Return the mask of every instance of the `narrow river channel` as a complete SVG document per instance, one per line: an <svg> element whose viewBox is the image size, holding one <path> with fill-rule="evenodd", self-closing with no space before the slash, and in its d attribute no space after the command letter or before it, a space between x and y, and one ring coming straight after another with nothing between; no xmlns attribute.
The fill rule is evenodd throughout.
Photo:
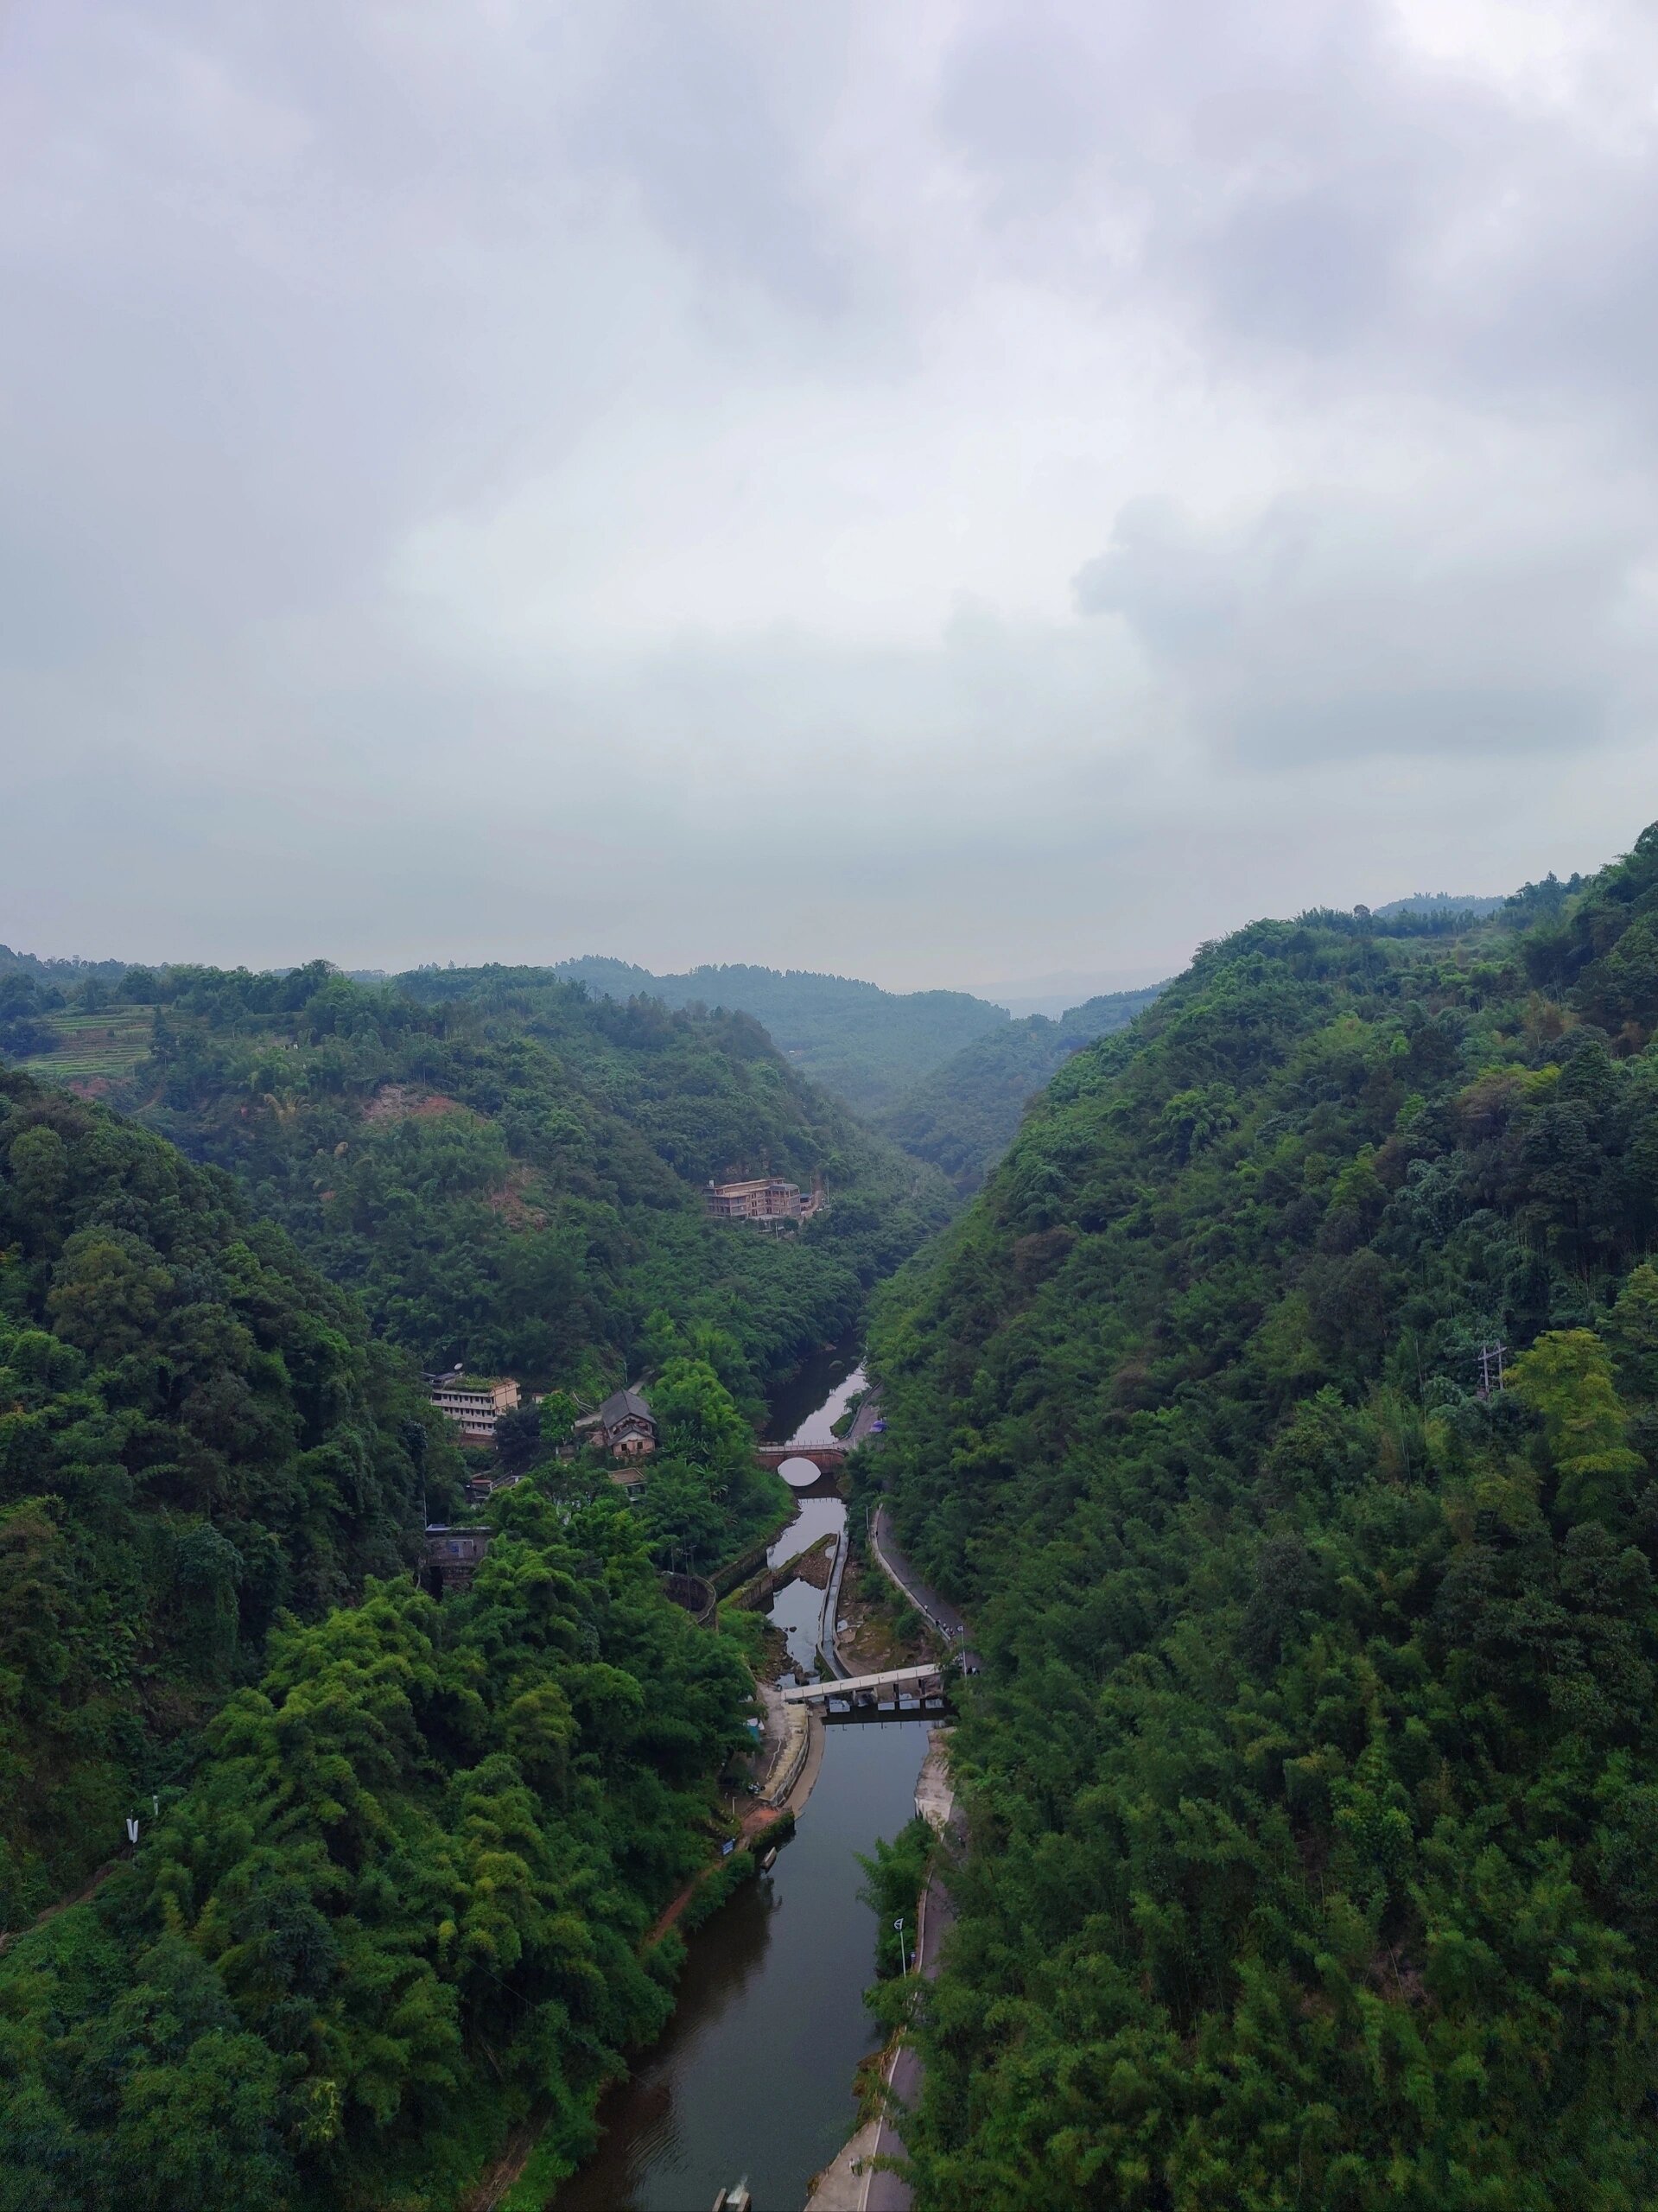
<svg viewBox="0 0 1658 2212"><path fill-rule="evenodd" d="M810 2178L832 2158L854 2127L854 2072L880 2040L861 1999L874 1974L874 1920L856 1893L864 1879L856 1858L907 1822L927 1740L926 1722L918 1719L829 1728L822 1770L795 1836L774 1863L689 1939L675 2013L663 2037L600 2107L605 2136L594 2156L549 2199L549 2212L704 2212L721 2187L747 2175L756 2212L802 2212ZM861 1380L854 1355L844 1353L815 1379L820 1394L804 1407L796 1395L774 1408L773 1433L804 1442L822 1441ZM798 1664L809 1665L816 1643L823 1593L798 1580L778 1592L772 1612ZM789 1559L846 1519L843 1502L818 1487L802 1498L796 1517L772 1548L773 1563Z"/></svg>

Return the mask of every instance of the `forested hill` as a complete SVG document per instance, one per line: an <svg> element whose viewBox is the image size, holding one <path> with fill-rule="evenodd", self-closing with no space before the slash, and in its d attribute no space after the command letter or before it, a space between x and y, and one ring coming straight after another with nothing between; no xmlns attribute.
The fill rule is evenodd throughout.
<svg viewBox="0 0 1658 2212"><path fill-rule="evenodd" d="M1407 913L1438 917L1463 917L1471 919L1483 919L1502 909L1506 901L1502 896L1467 896L1443 893L1415 893L1387 902L1374 910L1376 919L1388 920ZM1579 887L1574 879L1572 889Z"/></svg>
<svg viewBox="0 0 1658 2212"><path fill-rule="evenodd" d="M1658 2202L1658 828L1572 897L1530 893L1489 925L1401 936L1361 915L1261 923L1209 948L1130 1030L1080 1052L1058 1076L974 1207L889 1293L875 1334L899 1529L919 1563L970 1607L987 1669L956 1741L974 1838L950 1965L930 2011L926 2099L910 2141L928 2212L1035 2212L1045 2207L1596 2212ZM1502 1343L1505 1387L1482 1396L1482 1348Z"/></svg>
<svg viewBox="0 0 1658 2212"><path fill-rule="evenodd" d="M659 1588L642 1520L599 1470L563 1480L548 1465L492 1502L493 1537L470 1588L435 1599L416 1583L422 1507L458 1503L457 1452L406 1363L372 1339L357 1303L304 1267L279 1229L251 1218L227 1178L66 1092L0 1073L0 2205L5 2212L337 2212L458 2206L511 2131L533 2117L544 2155L565 2170L593 2140L599 2093L667 2018L678 1936L649 1946L652 1926L728 1825L718 1777L743 1748L753 1682L736 1640L700 1629ZM664 1377L663 1481L736 1476L749 1433L707 1367L686 1358Z"/></svg>
<svg viewBox="0 0 1658 2212"><path fill-rule="evenodd" d="M911 1085L975 1039L1009 1026L1007 1010L963 992L943 990L895 994L867 982L829 975L745 965L704 966L682 975L659 976L617 960L591 957L561 963L554 972L617 1000L647 995L673 1007L700 1005L736 1009L759 1020L791 1062L867 1116L894 1106Z"/></svg>
<svg viewBox="0 0 1658 2212"><path fill-rule="evenodd" d="M866 1291L948 1215L950 1190L791 1068L751 1019L593 999L581 987L491 970L410 979L424 994L354 984L320 963L281 976L188 968L128 974L121 990L156 1006L149 1055L110 1094L195 1157L232 1172L258 1212L281 1224L319 1266L363 1297L376 1329L429 1365L464 1364L592 1392L672 1347L673 1331L715 1331L724 1377L748 1402L859 1317ZM825 1178L830 1201L822 1217L789 1237L703 1219L702 1185L728 1172Z"/></svg>
<svg viewBox="0 0 1658 2212"><path fill-rule="evenodd" d="M78 985L92 977L107 985L118 982L130 963L119 960L89 961L76 957L41 957L16 950L0 943L0 976L16 976L49 986Z"/></svg>
<svg viewBox="0 0 1658 2212"><path fill-rule="evenodd" d="M416 1557L425 1494L439 1507L456 1494L457 1454L407 1365L371 1340L359 1311L300 1260L279 1230L251 1219L226 1178L191 1166L168 1145L61 1092L0 1071L0 1927L10 1928L116 1847L124 1808L188 1767L194 1731L233 1685L257 1674L271 1626L283 1611L309 1619Z"/></svg>
<svg viewBox="0 0 1658 2212"><path fill-rule="evenodd" d="M1052 1020L1040 1014L1011 1021L975 1039L911 1088L896 1104L876 1118L876 1126L912 1155L938 1166L963 1192L975 1191L1012 1140L1028 1103L1071 1055L1095 1039L1122 1028L1157 997L1163 985L1099 995Z"/></svg>

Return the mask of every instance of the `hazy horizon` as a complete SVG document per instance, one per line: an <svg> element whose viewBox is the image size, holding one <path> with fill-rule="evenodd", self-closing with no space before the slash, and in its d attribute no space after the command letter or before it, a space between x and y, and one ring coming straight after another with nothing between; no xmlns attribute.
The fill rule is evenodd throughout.
<svg viewBox="0 0 1658 2212"><path fill-rule="evenodd" d="M1154 973L1113 969L1051 972L988 982L948 978L922 984L893 983L878 974L745 957L716 961L651 962L596 945L552 954L486 954L473 961L429 950L415 958L378 963L340 957L321 949L269 962L240 961L205 953L187 955L104 949L99 951L27 944L0 936L0 944L14 953L40 958L79 960L92 965L109 959L133 965L162 967L172 961L192 961L232 969L284 970L320 957L343 972L393 976L428 966L467 968L500 963L550 968L590 957L613 958L663 977L724 966L748 966L833 975L848 981L870 982L899 995L934 989L961 992L1007 1007L1016 1020L1035 1011L1058 1014L1097 996L1138 989L1168 980L1187 966L1196 945L1172 964ZM1241 917L1238 926L1261 916Z"/></svg>
<svg viewBox="0 0 1658 2212"><path fill-rule="evenodd" d="M1658 22L1617 1L1288 0L1270 12L973 0L780 15L736 0L391 9L25 2L3 16L0 256L12 305L0 348L0 729L10 819L0 938L23 950L283 964L319 952L362 968L612 952L660 972L734 960L1013 995L1051 972L1153 981L1252 917L1592 869L1626 848L1658 807L1649 720L1658 689L1658 416L1651 396Z"/></svg>

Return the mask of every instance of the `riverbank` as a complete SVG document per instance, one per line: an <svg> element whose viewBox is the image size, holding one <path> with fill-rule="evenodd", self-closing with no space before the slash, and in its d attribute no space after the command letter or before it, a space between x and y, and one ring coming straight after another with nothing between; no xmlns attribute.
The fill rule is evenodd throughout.
<svg viewBox="0 0 1658 2212"><path fill-rule="evenodd" d="M892 2116L893 2105L912 2105L922 2081L920 2063L905 2031L901 2029L880 2056L876 2114L860 2126L814 2183L804 2212L907 2212L912 2194L902 2177L876 2161L904 2158L904 2145ZM933 1727L915 1793L915 1809L941 1840L956 1832L954 1791L948 1764L948 1727ZM914 1974L919 1981L931 1980L938 1972L943 1936L954 1920L954 1908L936 1866L918 1901Z"/></svg>
<svg viewBox="0 0 1658 2212"><path fill-rule="evenodd" d="M873 1971L874 1930L859 1859L911 1818L927 1743L922 1719L832 1728L815 1709L790 1708L765 1677L785 1646L793 1670L810 1675L833 1652L842 1573L852 1593L847 1505L831 1477L802 1489L789 1522L764 1549L751 1544L737 1575L722 1574L727 1607L758 1599L768 1627L769 1656L754 1651L761 1729L750 1773L759 1794L731 1805L738 1847L666 1904L645 1940L678 1967L673 2011L657 2041L633 2056L629 2075L607 2089L597 2115L600 2139L575 2173L555 2174L552 2143L527 2150L520 2130L473 2212L689 2212L743 2170L764 2212L794 2212L859 2120L859 2097L889 2062L862 1998ZM786 1441L811 1440L864 1386L854 1361L837 1360L829 1399L804 1414ZM865 1391L852 1425L869 1433L880 1400ZM734 1858L757 1875L726 1890ZM772 1834L791 1838L766 1869Z"/></svg>
<svg viewBox="0 0 1658 2212"><path fill-rule="evenodd" d="M902 2160L906 2153L893 2112L913 2107L923 2084L923 2067L912 2044L901 2030L882 2056L879 2109L874 2119L860 2126L814 2183L804 2212L909 2212L913 2193L901 2175L877 2160ZM942 1643L958 1655L964 1673L978 1671L966 1622L959 1611L921 1581L893 1537L881 1505L869 1520L870 1554L890 1582L928 1623ZM959 1848L964 1839L949 1764L949 1728L934 1726L915 1789L914 1812L931 1827L942 1849L948 1839ZM952 1900L936 1865L920 1900L914 1971L920 1981L932 1980L938 1974L943 1938L956 1916Z"/></svg>
<svg viewBox="0 0 1658 2212"><path fill-rule="evenodd" d="M811 1803L785 1850L688 1936L674 2013L657 2043L640 2054L632 2076L608 2093L600 2114L604 2139L581 2171L538 2199L520 2189L508 2200L511 2211L574 2212L694 2212L736 2172L746 2171L763 2212L799 2212L813 2176L830 2160L858 2120L855 2082L880 2042L862 1999L873 1968L873 1928L857 1855L901 1828L912 1809L916 1777L926 1745L923 1722L818 1729L812 1759L789 1802Z"/></svg>

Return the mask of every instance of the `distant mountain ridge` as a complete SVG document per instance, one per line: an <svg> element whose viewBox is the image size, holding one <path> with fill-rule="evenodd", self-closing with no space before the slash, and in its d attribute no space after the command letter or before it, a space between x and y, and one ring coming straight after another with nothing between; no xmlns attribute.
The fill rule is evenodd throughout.
<svg viewBox="0 0 1658 2212"><path fill-rule="evenodd" d="M45 957L17 951L0 943L0 975L20 974L36 981L59 985L79 983L91 978L111 983L119 980L131 963L120 960L88 961L80 957Z"/></svg>
<svg viewBox="0 0 1658 2212"><path fill-rule="evenodd" d="M1036 1014L984 1033L922 1078L875 1125L908 1153L940 1168L963 1193L975 1190L1016 1135L1027 1107L1068 1058L1096 1039L1126 1027L1167 987L1159 982L1140 989L1102 994L1065 1011L1057 1020Z"/></svg>
<svg viewBox="0 0 1658 2212"><path fill-rule="evenodd" d="M1012 1026L1008 1009L964 992L940 990L895 995L869 982L812 971L777 969L748 964L705 965L679 975L659 976L629 963L597 955L559 962L549 972L613 1000L649 995L676 1009L699 1003L746 1014L763 1024L780 1050L802 1070L866 1115L877 1116L896 1106L912 1085L975 1039Z"/></svg>

